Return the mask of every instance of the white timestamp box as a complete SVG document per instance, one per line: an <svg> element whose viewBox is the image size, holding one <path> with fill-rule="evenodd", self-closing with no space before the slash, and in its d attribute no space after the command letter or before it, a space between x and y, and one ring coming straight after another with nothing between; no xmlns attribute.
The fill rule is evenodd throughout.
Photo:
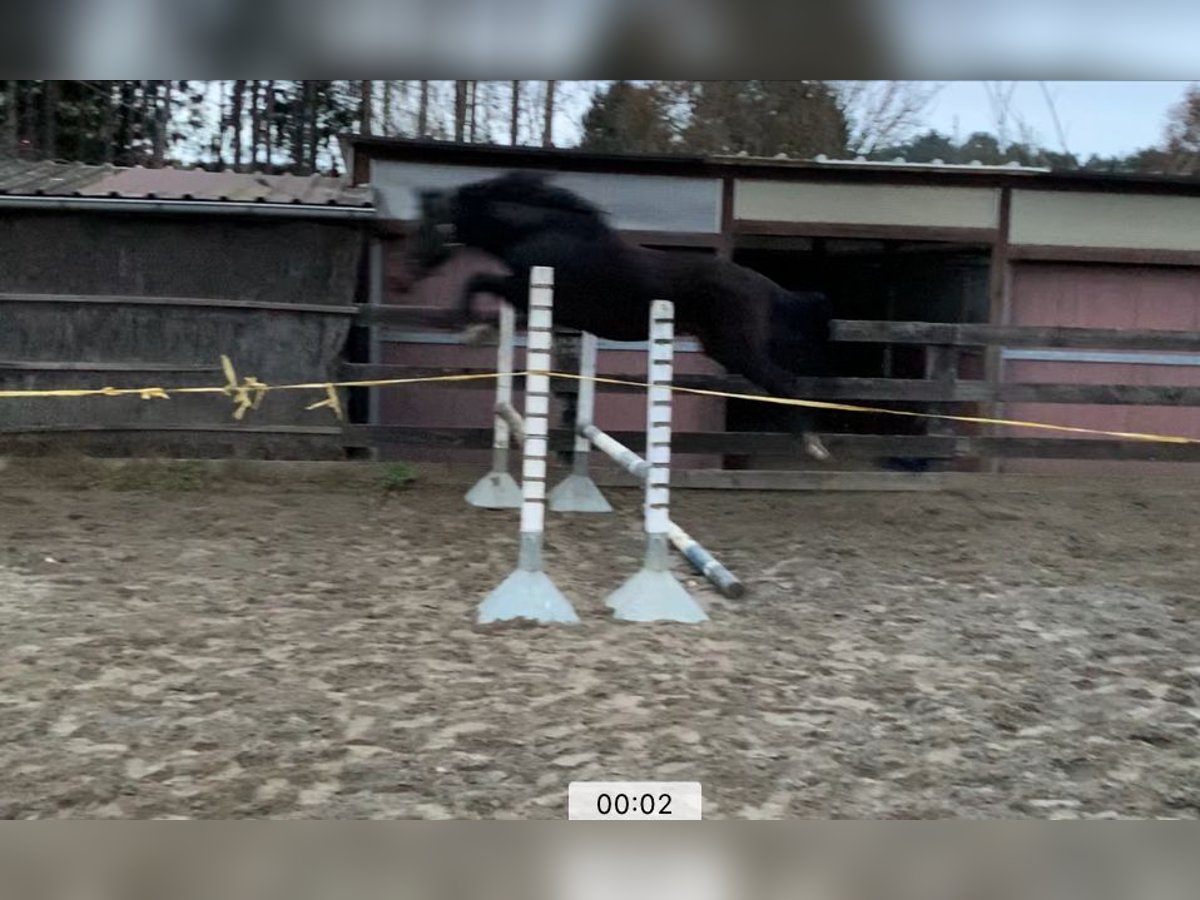
<svg viewBox="0 0 1200 900"><path fill-rule="evenodd" d="M621 820L693 821L702 819L702 788L700 782L620 781L594 781L590 782L570 782L568 789L568 820L614 821Z"/></svg>

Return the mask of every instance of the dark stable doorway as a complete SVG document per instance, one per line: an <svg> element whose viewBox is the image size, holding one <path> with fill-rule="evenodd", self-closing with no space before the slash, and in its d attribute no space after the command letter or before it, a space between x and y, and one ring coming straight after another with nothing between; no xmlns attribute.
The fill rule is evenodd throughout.
<svg viewBox="0 0 1200 900"><path fill-rule="evenodd" d="M760 272L791 290L821 290L830 296L835 318L898 321L955 322L987 322L989 249L939 243L791 238L742 238L734 254L734 261ZM927 356L922 346L837 343L832 362L834 377L924 379ZM928 420L865 413L817 410L818 429L825 433L927 434ZM727 431L762 432L795 432L795 410L751 401L727 401ZM897 409L926 410L904 402L846 400L852 404ZM752 468L760 466L750 454L726 457L728 468ZM965 353L961 373L968 378L982 362ZM802 458L791 462L805 467L826 465ZM842 469L848 461L839 461L837 467Z"/></svg>

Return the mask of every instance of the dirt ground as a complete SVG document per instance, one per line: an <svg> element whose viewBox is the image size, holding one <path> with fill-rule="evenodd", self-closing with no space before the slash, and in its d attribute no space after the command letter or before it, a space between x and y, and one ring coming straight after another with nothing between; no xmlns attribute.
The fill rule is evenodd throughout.
<svg viewBox="0 0 1200 900"><path fill-rule="evenodd" d="M700 780L708 818L865 817L1200 817L1200 580L1194 499L1093 483L1091 493L677 494L674 516L749 583L747 597L724 601L676 563L712 618L703 626L621 624L607 618L602 598L637 568L641 550L636 492L609 491L620 510L614 517L550 516L546 555L549 571L585 620L575 628L473 625L474 607L515 563L516 515L467 508L458 489L419 484L386 497L376 488L203 482L79 484L0 478L0 810L2 817L254 817L563 818L568 781L593 779Z"/></svg>

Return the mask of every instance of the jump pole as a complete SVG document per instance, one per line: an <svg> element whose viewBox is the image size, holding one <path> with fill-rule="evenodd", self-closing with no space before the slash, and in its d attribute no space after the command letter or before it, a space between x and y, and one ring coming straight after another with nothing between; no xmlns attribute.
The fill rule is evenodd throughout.
<svg viewBox="0 0 1200 900"><path fill-rule="evenodd" d="M734 599L742 597L745 593L745 585L697 541L673 521L668 520L668 537L671 543L691 564L696 571L712 583L724 597ZM580 427L579 434L583 436L639 481L645 481L648 464L642 457L594 425L589 423ZM520 414L509 404L498 406L499 413L508 421L514 441L524 442L524 423Z"/></svg>
<svg viewBox="0 0 1200 900"><path fill-rule="evenodd" d="M734 599L742 597L745 593L745 585L698 542L672 520L668 519L668 540L691 564L696 571L712 583L724 597ZM650 467L647 461L635 452L594 425L589 424L581 428L580 433L586 436L611 459L631 475L644 482Z"/></svg>
<svg viewBox="0 0 1200 900"><path fill-rule="evenodd" d="M550 509L557 512L609 513L613 509L588 473L589 457L591 442L582 432L582 426L591 423L594 415L595 384L598 350L597 338L592 333L582 332L580 346L580 378L576 403L576 434L573 452L571 473L552 490L549 496Z"/></svg>
<svg viewBox="0 0 1200 900"><path fill-rule="evenodd" d="M646 549L643 567L605 600L616 619L630 621L671 621L685 623L697 623L709 620L707 614L669 570L669 484L671 436L671 392L674 334L673 304L664 300L654 300L651 306L650 321L650 343L647 404L647 440L644 519L646 536Z"/></svg>
<svg viewBox="0 0 1200 900"><path fill-rule="evenodd" d="M553 269L535 266L532 271L527 334L527 370L525 396L520 539L517 568L480 603L477 621L481 624L522 618L545 624L552 623L576 624L580 621L571 604L542 570L542 549L545 512L545 486L548 449L549 377L551 367L553 280Z"/></svg>
<svg viewBox="0 0 1200 900"><path fill-rule="evenodd" d="M499 312L499 325L496 394L491 471L482 477L466 494L467 503L477 507L495 509L513 509L522 507L522 491L509 471L510 425L500 411L506 407L511 409L514 363L515 311L511 305L502 303Z"/></svg>
<svg viewBox="0 0 1200 900"><path fill-rule="evenodd" d="M593 445L635 478L644 482L649 464L629 448L594 425L596 357L599 349L595 336L584 330L580 346L580 391L577 398L575 422L575 454L571 461L571 473L550 492L550 508L557 512L611 512L612 508L588 474L588 452ZM745 586L692 536L673 522L668 522L668 538L699 574L707 578L722 595L735 600L745 594ZM500 414L507 416L514 437L521 441L523 433L519 414L510 406L499 405Z"/></svg>

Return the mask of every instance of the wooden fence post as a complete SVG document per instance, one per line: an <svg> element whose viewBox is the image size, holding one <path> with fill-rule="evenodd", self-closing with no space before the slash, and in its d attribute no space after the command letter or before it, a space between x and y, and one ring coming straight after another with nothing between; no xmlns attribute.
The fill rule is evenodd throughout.
<svg viewBox="0 0 1200 900"><path fill-rule="evenodd" d="M556 331L554 337L554 358L560 372L578 372L580 360L582 335L576 331ZM559 426L574 430L577 411L578 385L567 381L551 381L551 395L559 401L560 415ZM560 451L556 454L559 464L566 466L572 463L572 453L568 451Z"/></svg>
<svg viewBox="0 0 1200 900"><path fill-rule="evenodd" d="M925 347L925 379L947 386L947 393L952 393L958 379L959 359L960 355L959 347L955 345L930 344ZM952 421L932 419L928 421L927 434L931 436L944 437L957 437L957 429ZM953 414L957 409L957 404L933 403L927 406L927 412Z"/></svg>

